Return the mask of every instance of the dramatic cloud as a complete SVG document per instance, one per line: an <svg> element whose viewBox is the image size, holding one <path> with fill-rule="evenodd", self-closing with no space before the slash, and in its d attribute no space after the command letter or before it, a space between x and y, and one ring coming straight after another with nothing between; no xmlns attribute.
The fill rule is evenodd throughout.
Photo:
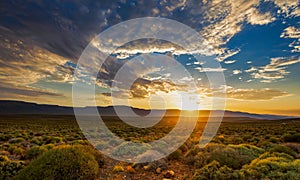
<svg viewBox="0 0 300 180"><path fill-rule="evenodd" d="M132 98L144 98L148 97L152 94L155 94L161 92L167 93L181 89L180 87L173 83L168 81L157 81L159 80L150 81L143 79L138 79L132 86L130 92L131 99Z"/></svg>
<svg viewBox="0 0 300 180"><path fill-rule="evenodd" d="M196 47L193 51L188 51L183 47L167 41L148 39L133 41L127 44L118 44L118 41L106 42L118 47L110 58L106 60L102 67L93 68L100 71L96 79L98 87L102 93L101 97L108 97L117 71L132 57L142 54L152 53L165 54L176 59L183 64L188 65L187 69L197 73L212 72L223 72L227 69L234 74L242 73L240 69L244 69L239 61L227 59L236 55L239 60L247 48L245 42L239 43L235 38L242 31L244 27L262 25L267 25L272 22L276 23L281 20L284 22L286 17L293 18L299 15L299 1L283 0L262 1L258 0L228 0L196 1L191 0L153 1L144 0L136 1L130 1L102 0L101 2L93 1L79 1L71 2L55 1L51 2L41 1L31 1L27 3L12 1L2 1L0 8L1 13L0 22L0 79L1 83L0 90L2 94L1 98L22 98L26 97L39 98L46 97L60 98L68 94L66 87L75 80L73 76L77 61L85 47L96 35L116 24L130 19L142 17L163 17L173 19L193 28L206 40L189 45ZM189 88L180 85L191 83L191 77L175 77L179 85L170 80L170 75L166 74L139 77L128 92L123 89L118 89L120 96L129 93L132 99L144 99L157 92L161 92L166 94L179 91L188 92ZM283 78L289 73L286 67L299 62L299 58L293 56L292 58L273 58L267 66L253 67L244 71L263 82L270 82L274 80ZM218 61L228 64L226 68L202 67L204 64L191 59L187 60L187 54L205 53L212 48L213 51L208 55L216 55ZM290 44L293 53L299 52L299 29L296 24L287 23L281 37L295 40ZM122 35L133 33L123 31ZM261 91L271 94L270 90ZM50 83L44 87L41 83ZM202 43L201 49L197 43ZM277 56L290 56L285 54ZM114 57L121 59L117 61ZM57 84L63 86L58 88ZM133 65L133 69L138 68ZM253 66L258 63L254 62Z"/></svg>

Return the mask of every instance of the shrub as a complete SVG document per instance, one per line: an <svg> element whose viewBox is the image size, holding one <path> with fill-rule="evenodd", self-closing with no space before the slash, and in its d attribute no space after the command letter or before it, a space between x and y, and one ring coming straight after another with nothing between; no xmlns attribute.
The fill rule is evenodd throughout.
<svg viewBox="0 0 300 180"><path fill-rule="evenodd" d="M44 140L45 144L61 143L62 142L62 138L60 137L50 136L47 136L43 137L43 142Z"/></svg>
<svg viewBox="0 0 300 180"><path fill-rule="evenodd" d="M8 152L9 152L14 155L22 157L22 158L25 157L26 153L27 152L23 149L17 146L13 145L8 148Z"/></svg>
<svg viewBox="0 0 300 180"><path fill-rule="evenodd" d="M264 150L260 148L254 146L242 144L240 145L227 145L227 146L215 144L210 144L199 152L195 157L195 161L194 165L198 168L200 168L209 163L215 160L215 161L219 162L221 166L225 165L233 169L239 169L244 165L250 163L253 159L257 158L260 154L264 152Z"/></svg>
<svg viewBox="0 0 300 180"><path fill-rule="evenodd" d="M283 144L283 145L288 147L297 153L300 153L300 146L298 144L294 143L287 143Z"/></svg>
<svg viewBox="0 0 300 180"><path fill-rule="evenodd" d="M177 150L170 154L168 157L169 160L177 160L181 158L182 156L182 151L179 149L177 149Z"/></svg>
<svg viewBox="0 0 300 180"><path fill-rule="evenodd" d="M272 137L268 140L273 143L277 143L279 141L278 138L274 137Z"/></svg>
<svg viewBox="0 0 300 180"><path fill-rule="evenodd" d="M0 156L0 179L4 179L12 177L18 173L24 166L24 163L21 161L11 161L5 156Z"/></svg>
<svg viewBox="0 0 300 180"><path fill-rule="evenodd" d="M297 153L290 148L286 146L282 145L276 145L268 151L273 152L285 153L291 156L296 157Z"/></svg>
<svg viewBox="0 0 300 180"><path fill-rule="evenodd" d="M245 165L241 171L247 177L250 179L296 179L300 179L300 160L295 160L290 156L286 154L282 153L274 152L276 153L271 153L267 152L251 162L249 165Z"/></svg>
<svg viewBox="0 0 300 180"><path fill-rule="evenodd" d="M4 162L9 161L9 158L6 156L0 155L0 162Z"/></svg>
<svg viewBox="0 0 300 180"><path fill-rule="evenodd" d="M20 143L26 140L23 138L19 138L21 137L17 138L13 138L8 141L9 143L13 144Z"/></svg>
<svg viewBox="0 0 300 180"><path fill-rule="evenodd" d="M82 146L61 146L52 149L46 152L42 155L34 160L24 169L19 173L16 179L93 179L97 176L99 166L93 155L87 149L89 148Z"/></svg>
<svg viewBox="0 0 300 180"><path fill-rule="evenodd" d="M243 143L243 139L239 137L236 137L232 139L232 143L235 144L239 144Z"/></svg>
<svg viewBox="0 0 300 180"><path fill-rule="evenodd" d="M212 162L206 165L200 169L196 170L196 171L193 177L194 180L204 180L208 179L215 180L224 179L222 180L231 179L243 179L243 174L241 174L238 170L234 170L226 166L221 166L219 162L215 161L212 161Z"/></svg>
<svg viewBox="0 0 300 180"><path fill-rule="evenodd" d="M48 149L42 146L33 146L27 153L26 158L28 159L32 159L37 157L47 151Z"/></svg>
<svg viewBox="0 0 300 180"><path fill-rule="evenodd" d="M116 149L113 153L113 155L120 156L127 156L131 155L135 156L141 154L145 152L152 147L149 146L151 145L145 144L137 144L126 142L124 142L116 148Z"/></svg>
<svg viewBox="0 0 300 180"><path fill-rule="evenodd" d="M34 137L30 142L30 143L38 145L42 145L43 143L42 138L40 137Z"/></svg>
<svg viewBox="0 0 300 180"><path fill-rule="evenodd" d="M285 142L300 142L300 133L296 133L298 134L287 134L283 135L282 140Z"/></svg>

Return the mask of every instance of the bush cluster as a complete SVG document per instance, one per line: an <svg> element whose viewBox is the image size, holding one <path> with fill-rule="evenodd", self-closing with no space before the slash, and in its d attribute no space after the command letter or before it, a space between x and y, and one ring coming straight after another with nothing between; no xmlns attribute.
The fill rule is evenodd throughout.
<svg viewBox="0 0 300 180"><path fill-rule="evenodd" d="M48 151L43 154L39 157L35 159L25 168L17 175L16 179L95 179L98 173L100 161L101 156L94 156L98 153L90 147L86 146L66 146L59 146Z"/></svg>

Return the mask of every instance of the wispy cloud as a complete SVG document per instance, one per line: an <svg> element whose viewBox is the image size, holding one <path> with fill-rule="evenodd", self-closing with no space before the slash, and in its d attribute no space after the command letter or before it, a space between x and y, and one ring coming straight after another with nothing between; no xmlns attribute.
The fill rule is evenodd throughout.
<svg viewBox="0 0 300 180"><path fill-rule="evenodd" d="M214 68L209 68L197 67L195 69L200 71L198 72L222 72L226 70L226 68L220 68L222 67Z"/></svg>
<svg viewBox="0 0 300 180"><path fill-rule="evenodd" d="M226 64L232 64L236 62L236 60L228 60L223 62Z"/></svg>
<svg viewBox="0 0 300 180"><path fill-rule="evenodd" d="M227 87L227 98L230 98L240 100L270 100L272 99L291 95L290 93L279 90L267 88L259 89L242 89L236 88L238 89L231 87Z"/></svg>
<svg viewBox="0 0 300 180"><path fill-rule="evenodd" d="M297 39L295 40L291 43L290 42L289 47L293 48L292 51L293 52L300 52L300 28L297 28L293 26L290 26L285 29L284 30L281 35L280 37L283 38L288 38Z"/></svg>
<svg viewBox="0 0 300 180"><path fill-rule="evenodd" d="M284 57L278 57L276 58L271 58L271 62L265 66L260 67L256 69L254 68L252 68L248 70L245 71L248 72L253 72L252 74L253 78L257 79L261 79L264 82L271 82L271 81L284 78L289 72L286 70L287 66L300 62L300 58L298 57L288 57L290 58Z"/></svg>

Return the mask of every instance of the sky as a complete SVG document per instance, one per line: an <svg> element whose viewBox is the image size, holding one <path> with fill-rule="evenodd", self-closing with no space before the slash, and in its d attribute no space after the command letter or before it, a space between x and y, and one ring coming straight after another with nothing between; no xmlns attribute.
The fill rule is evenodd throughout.
<svg viewBox="0 0 300 180"><path fill-rule="evenodd" d="M198 62L194 55L198 53L206 54L200 50L196 52L185 51L182 47L167 41L151 39L142 39L120 45L100 67L96 67L99 72L94 82L97 105L105 106L112 105L113 96L117 105L129 105L141 108L182 108L182 100L191 106L201 109L211 109L212 98L225 98L218 95L219 89L211 89L208 80L209 73L223 73L226 81L220 89L226 89L226 104L224 108L228 110L272 114L300 115L300 12L298 0L212 0L178 0L166 1L146 0L132 1L126 0L116 1L112 0L90 1L49 1L37 0L19 1L0 1L0 99L7 100L17 100L48 104L54 104L66 106L72 106L72 85L76 82L81 81L84 73L75 76L77 64L84 50L97 35L124 21L144 17L159 17L174 20L192 28L204 39L210 49L210 55L221 67L210 67L206 66L205 58ZM114 79L122 66L126 66L127 78L137 78L129 89L122 87L114 87L118 81ZM82 105L89 105L89 97L82 93L81 97ZM146 54L150 55L160 63L155 65L147 60ZM169 57L177 61L166 61ZM148 72L139 77L137 75ZM183 73L185 69L189 73Z"/></svg>

